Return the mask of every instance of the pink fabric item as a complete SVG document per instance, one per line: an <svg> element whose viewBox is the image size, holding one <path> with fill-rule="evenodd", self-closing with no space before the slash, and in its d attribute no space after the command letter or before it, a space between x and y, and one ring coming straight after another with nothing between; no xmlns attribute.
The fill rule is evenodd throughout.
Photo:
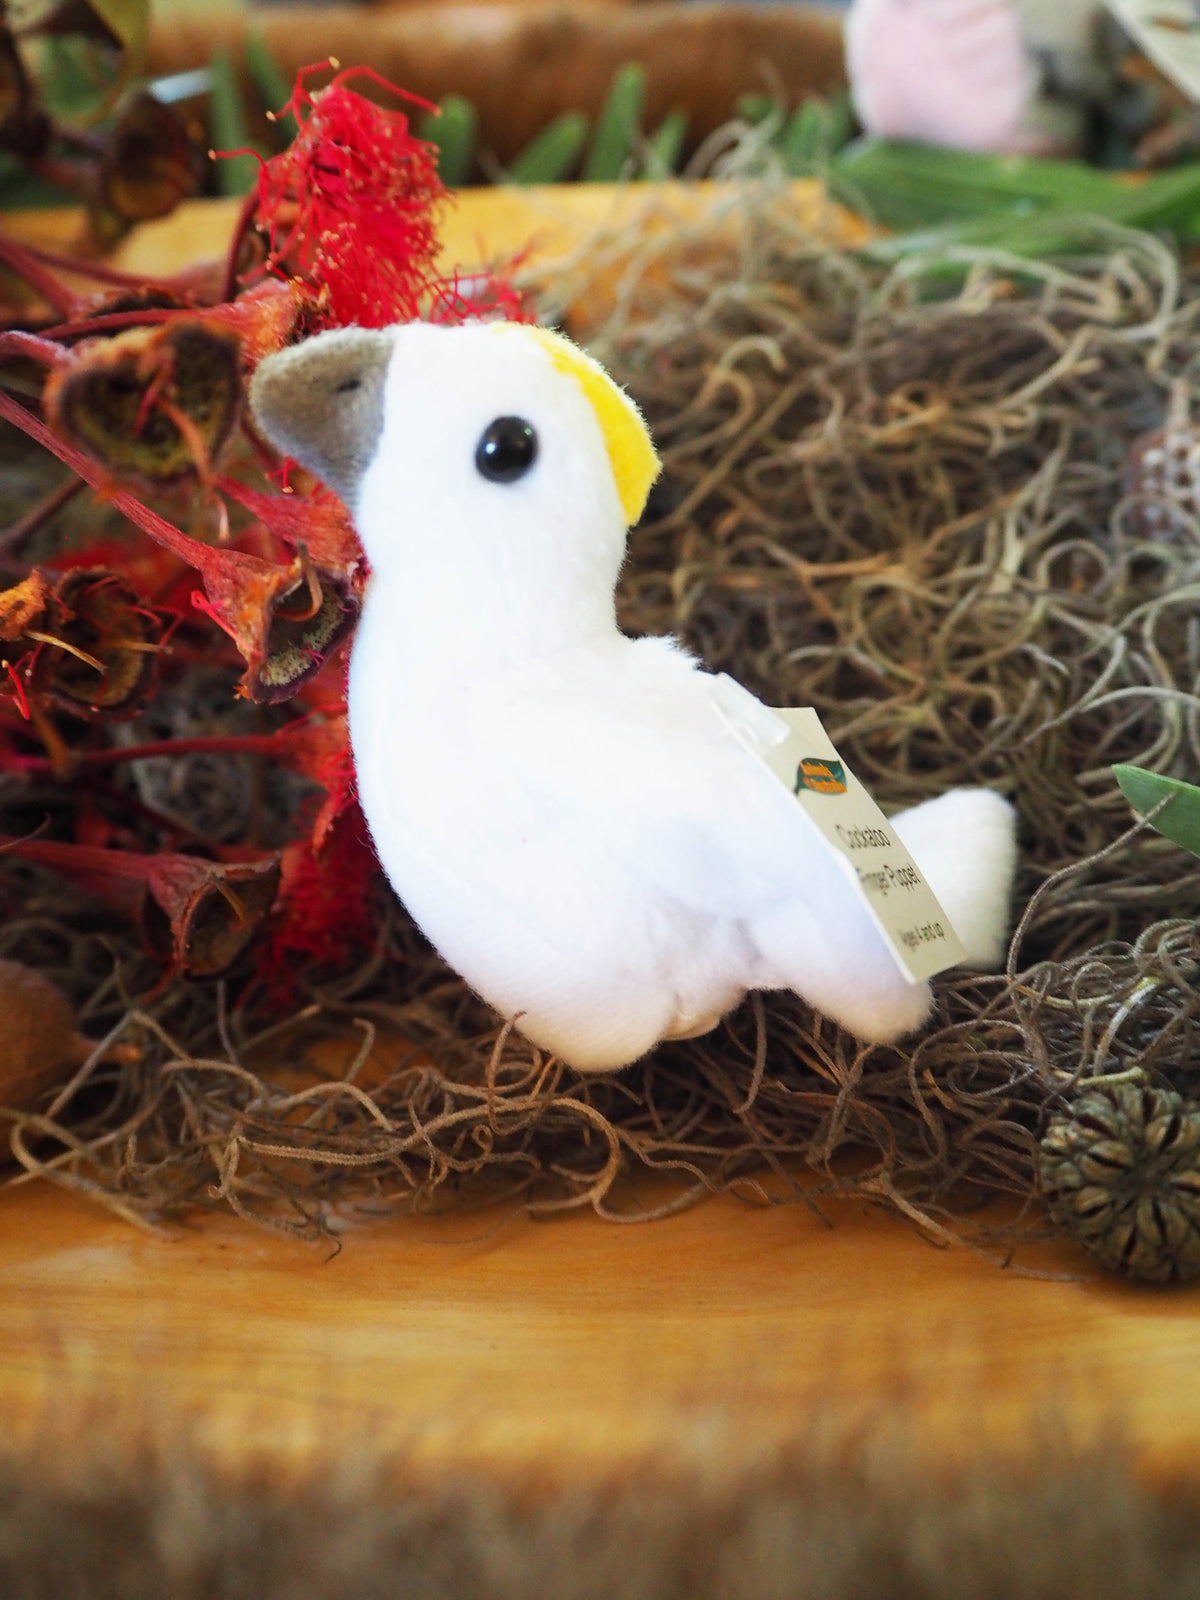
<svg viewBox="0 0 1200 1600"><path fill-rule="evenodd" d="M982 151L1017 148L1018 128L1030 90L1031 72L1016 11L1010 0L854 0L845 22L847 63L855 108L865 128L874 134Z"/></svg>

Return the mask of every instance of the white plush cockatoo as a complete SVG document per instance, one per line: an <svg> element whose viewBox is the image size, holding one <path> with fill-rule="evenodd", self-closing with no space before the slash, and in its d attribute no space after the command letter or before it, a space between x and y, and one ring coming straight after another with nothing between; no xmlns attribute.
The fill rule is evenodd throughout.
<svg viewBox="0 0 1200 1600"><path fill-rule="evenodd" d="M1013 0L854 0L845 19L846 62L855 109L867 132L978 151L1016 149L1022 118L1037 76L1026 48L1020 18Z"/></svg>
<svg viewBox="0 0 1200 1600"><path fill-rule="evenodd" d="M447 327L415 322L392 329L330 331L261 363L250 404L265 435L328 482L351 506L371 570L349 669L350 732L362 807L385 871L409 912L448 963L531 1040L583 1071L621 1068L662 1040L705 1032L751 988L792 990L866 1041L892 1040L919 1027L932 1005L928 985L907 982L846 874L785 787L732 732L717 710L716 681L670 638L626 638L615 623L614 591L629 528L639 517L659 463L639 412L601 368L564 337L508 322ZM893 819L976 963L990 966L1002 957L1014 860L1014 817L1006 801L987 790L957 790Z"/></svg>

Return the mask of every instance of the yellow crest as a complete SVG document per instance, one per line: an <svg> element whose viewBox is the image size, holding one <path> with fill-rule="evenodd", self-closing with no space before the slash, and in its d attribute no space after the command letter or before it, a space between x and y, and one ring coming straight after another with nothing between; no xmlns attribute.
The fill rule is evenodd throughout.
<svg viewBox="0 0 1200 1600"><path fill-rule="evenodd" d="M633 526L641 515L651 486L658 475L661 464L644 421L635 403L614 381L601 365L566 337L546 328L512 323L496 323L491 326L516 330L542 345L558 370L568 374L579 384L592 407L601 428L627 526Z"/></svg>

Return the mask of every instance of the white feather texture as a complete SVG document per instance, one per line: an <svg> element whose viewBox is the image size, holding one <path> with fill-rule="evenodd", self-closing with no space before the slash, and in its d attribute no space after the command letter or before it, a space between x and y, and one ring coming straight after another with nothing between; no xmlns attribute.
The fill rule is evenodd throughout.
<svg viewBox="0 0 1200 1600"><path fill-rule="evenodd" d="M385 383L382 433L357 495L356 518L372 572L349 672L350 723L361 801L385 870L406 907L449 964L532 1040L583 1071L615 1068L636 1060L661 1039L703 1032L751 988L790 988L864 1039L891 1040L920 1026L931 1006L928 986L907 983L859 899L784 787L729 732L714 707L711 678L670 639L626 639L615 625L613 591L625 548L624 517L604 434L584 389L535 336L478 325L448 328L417 324L398 329ZM1013 812L999 796L962 790L899 818L975 957L989 963L1002 951L1013 866ZM526 418L540 444L533 468L512 484L489 482L474 467L476 444L492 419Z"/></svg>

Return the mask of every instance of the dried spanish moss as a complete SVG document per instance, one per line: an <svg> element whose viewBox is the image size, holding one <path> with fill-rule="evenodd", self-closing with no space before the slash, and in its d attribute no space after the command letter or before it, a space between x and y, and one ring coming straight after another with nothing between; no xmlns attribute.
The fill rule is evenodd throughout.
<svg viewBox="0 0 1200 1600"><path fill-rule="evenodd" d="M1200 769L1200 524L1193 510L1129 493L1130 450L1163 422L1173 386L1200 366L1200 290L1165 246L1147 235L1093 230L1073 262L1044 265L980 251L881 261L814 242L771 197L741 197L722 225L647 224L590 244L543 292L636 395L653 424L667 466L623 577L622 619L632 631L677 632L715 669L731 671L770 703L815 705L847 760L886 807L900 807L962 783L991 783L1014 797L1022 818L1021 924L1006 976L946 976L934 1024L905 1047L864 1049L789 996L756 996L705 1039L666 1045L625 1073L583 1081L506 1030L435 958L381 888L377 949L356 971L301 975L297 1015L273 1020L247 967L216 990L179 982L159 990L102 913L26 864L6 862L0 954L44 966L81 1005L81 1028L138 1044L137 1064L116 1070L97 1054L39 1115L14 1122L13 1151L24 1165L153 1226L188 1204L216 1205L311 1236L365 1204L447 1208L500 1197L540 1207L585 1205L617 1218L652 1215L723 1188L758 1203L852 1193L884 1201L944 1238L982 1197L1036 1194L1039 1137L1092 1080L1118 1076L1200 1101L1200 864L1132 819L1108 769L1123 760L1196 780ZM171 786L154 777L179 819L203 834L212 789ZM602 325L592 311L601 277L618 285L616 310ZM267 837L273 806L296 802L252 777ZM662 1172L666 1186L615 1185L620 1175ZM314 1067L306 1054L322 1035L340 1036Z"/></svg>

